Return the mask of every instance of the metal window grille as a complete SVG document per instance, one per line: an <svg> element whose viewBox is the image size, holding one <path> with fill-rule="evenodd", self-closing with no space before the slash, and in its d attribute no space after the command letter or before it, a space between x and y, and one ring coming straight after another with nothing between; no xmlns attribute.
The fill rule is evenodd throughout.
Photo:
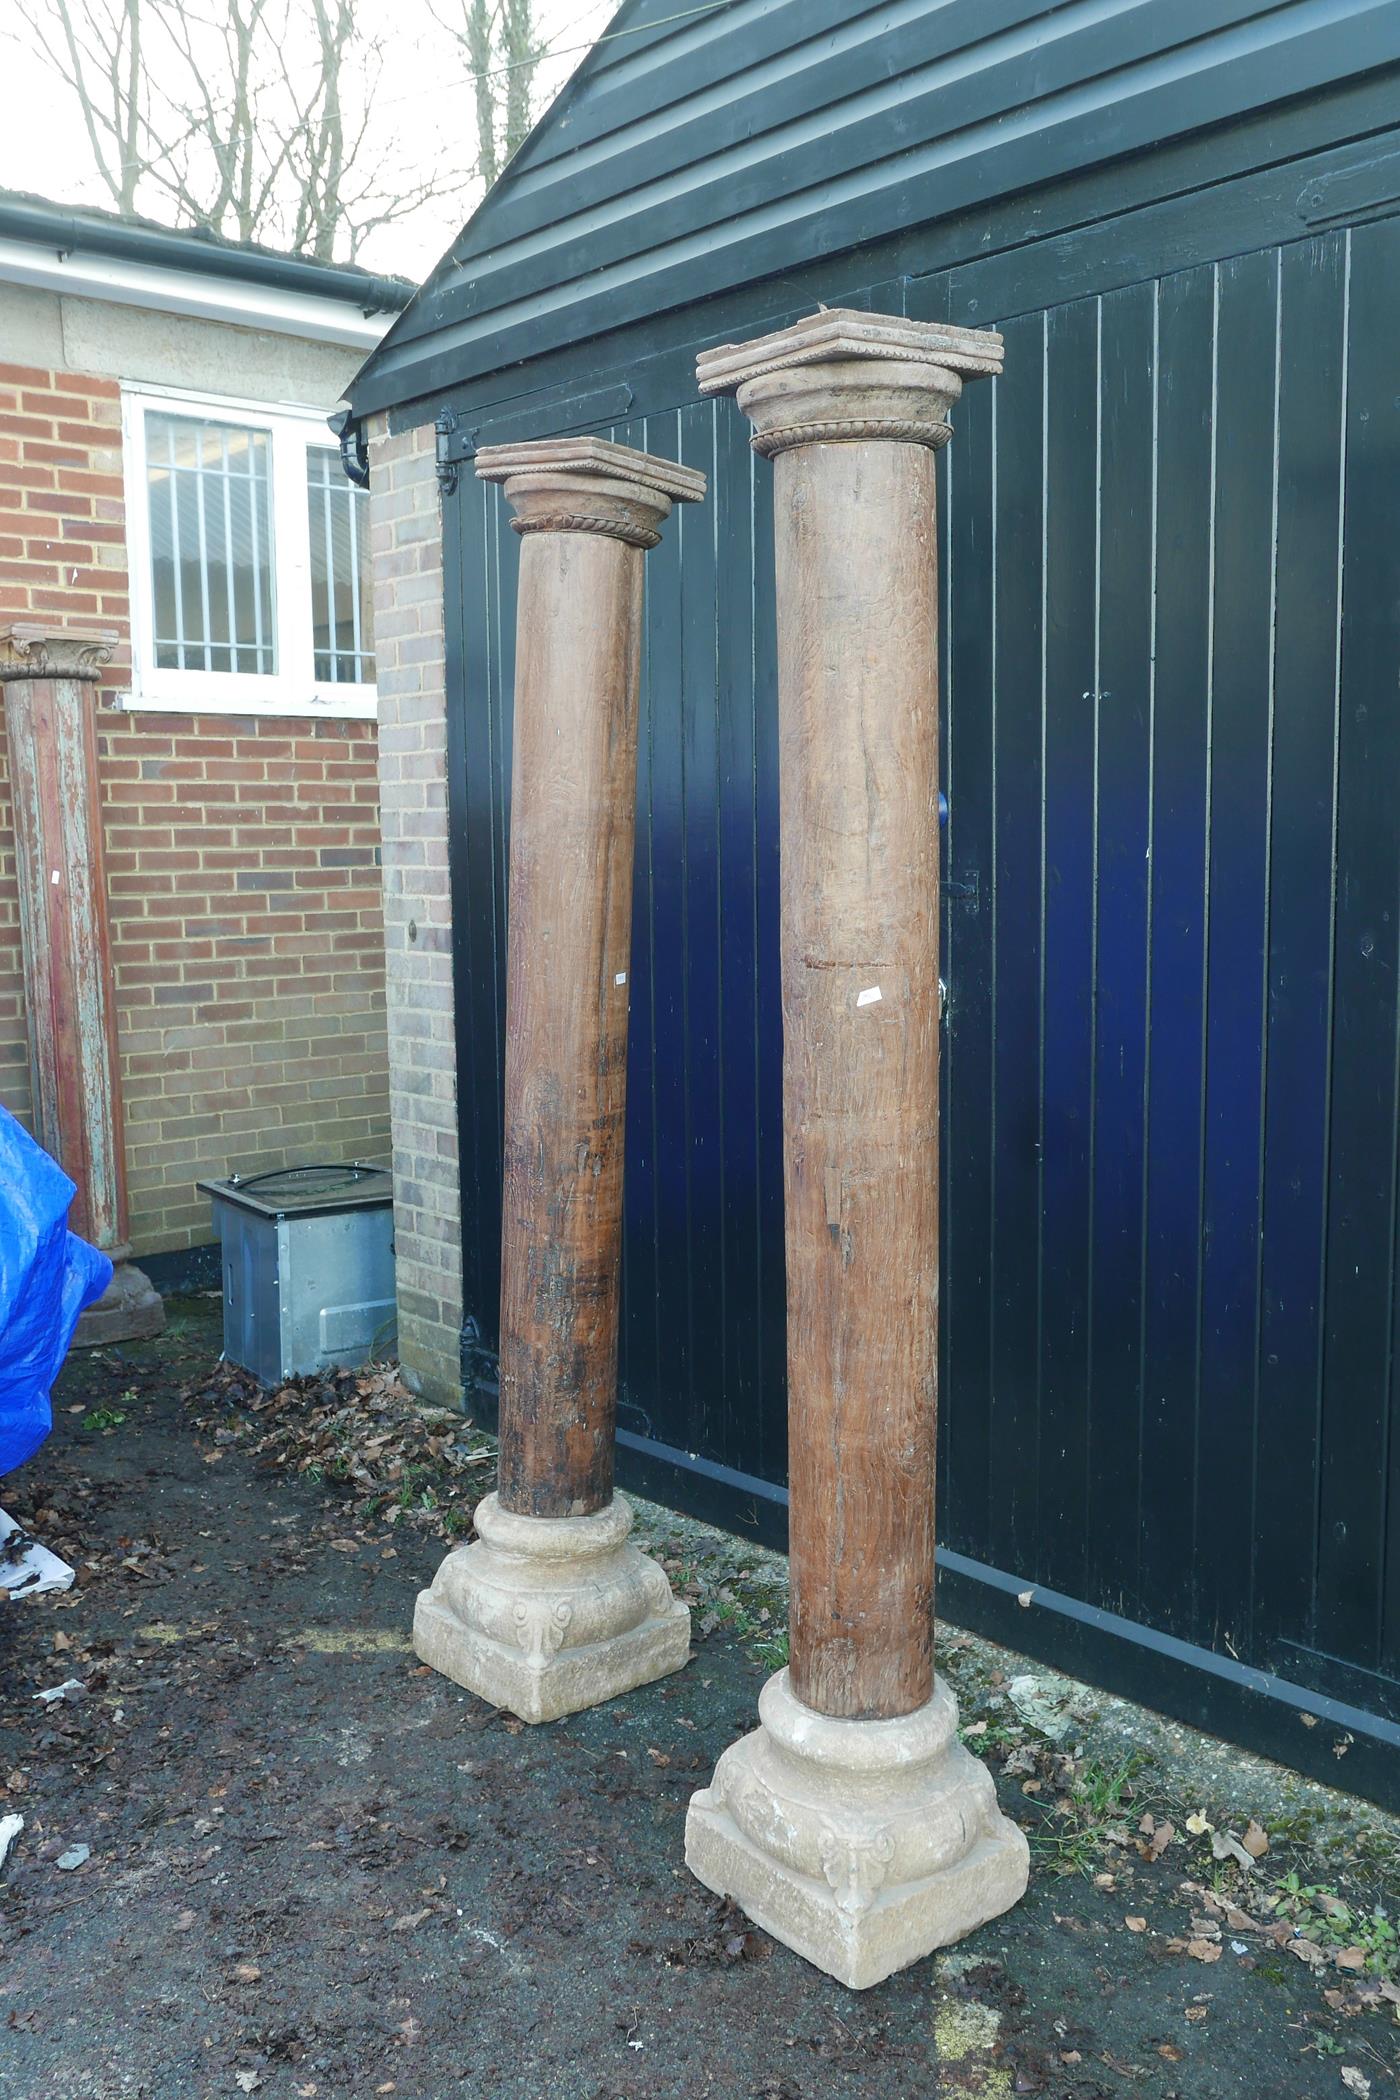
<svg viewBox="0 0 1400 2100"><path fill-rule="evenodd" d="M154 604L154 655L158 668L272 675L277 671L269 432L182 415L151 413L147 420L147 476Z"/></svg>
<svg viewBox="0 0 1400 2100"><path fill-rule="evenodd" d="M311 586L316 680L325 683L372 683L375 677L370 580L367 492L352 485L341 471L338 453L323 447L308 447L306 458L311 554Z"/></svg>

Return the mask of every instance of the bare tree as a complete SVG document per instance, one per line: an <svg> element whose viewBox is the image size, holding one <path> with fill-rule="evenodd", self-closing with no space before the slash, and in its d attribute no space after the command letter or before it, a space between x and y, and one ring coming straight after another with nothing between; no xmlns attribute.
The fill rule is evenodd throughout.
<svg viewBox="0 0 1400 2100"><path fill-rule="evenodd" d="M246 240L272 241L323 259L355 259L366 237L435 198L460 193L471 171L434 169L428 175L393 177L371 135L371 120L383 56L380 40L357 27L354 0L209 0L207 13L199 0L36 0L32 32L42 52L78 100L94 161L118 211L130 215L148 198L158 215Z"/></svg>
<svg viewBox="0 0 1400 2100"><path fill-rule="evenodd" d="M488 188L531 129L534 76L547 48L535 31L533 0L455 0L455 4L432 7L436 21L458 42L473 90L478 150L475 173Z"/></svg>

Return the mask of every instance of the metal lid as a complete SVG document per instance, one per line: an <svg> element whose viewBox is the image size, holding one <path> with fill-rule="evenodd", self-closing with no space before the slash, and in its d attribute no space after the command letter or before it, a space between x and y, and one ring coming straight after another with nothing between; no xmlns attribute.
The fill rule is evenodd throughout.
<svg viewBox="0 0 1400 2100"><path fill-rule="evenodd" d="M312 1164L241 1177L237 1174L196 1184L204 1192L261 1214L276 1217L386 1205L392 1202L392 1174L388 1168L356 1161L340 1163Z"/></svg>

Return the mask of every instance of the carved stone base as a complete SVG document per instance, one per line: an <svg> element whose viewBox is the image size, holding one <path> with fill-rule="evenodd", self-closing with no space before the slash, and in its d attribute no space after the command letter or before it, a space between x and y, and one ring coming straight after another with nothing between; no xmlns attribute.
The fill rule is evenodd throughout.
<svg viewBox="0 0 1400 2100"><path fill-rule="evenodd" d="M633 1521L631 1506L621 1494L597 1515L556 1520L535 1518L504 1511L493 1493L476 1508L477 1541L453 1551L441 1565L430 1590L419 1592L414 1623L414 1648L421 1659L481 1697L529 1722L542 1722L591 1707L682 1668L689 1657L690 1612L673 1597L665 1573L627 1540Z"/></svg>
<svg viewBox="0 0 1400 2100"><path fill-rule="evenodd" d="M760 1727L723 1753L711 1785L692 1796L687 1819L685 1861L706 1887L736 1900L754 1921L811 1962L853 1989L867 1988L935 1949L956 1941L1012 1906L1026 1889L1030 1861L1025 1836L998 1809L991 1773L957 1740L957 1703L941 1679L928 1705L899 1720L836 1720L808 1709L792 1694L785 1669L767 1682L759 1699Z"/></svg>
<svg viewBox="0 0 1400 2100"><path fill-rule="evenodd" d="M79 1318L71 1346L76 1349L104 1347L117 1342L147 1338L163 1332L165 1325L163 1301L142 1270L128 1261L119 1260L114 1269L112 1279L102 1297L87 1308Z"/></svg>

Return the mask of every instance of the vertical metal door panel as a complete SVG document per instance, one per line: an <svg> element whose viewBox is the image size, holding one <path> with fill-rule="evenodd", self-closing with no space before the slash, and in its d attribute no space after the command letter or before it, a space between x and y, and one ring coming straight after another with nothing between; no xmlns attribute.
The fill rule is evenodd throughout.
<svg viewBox="0 0 1400 2100"><path fill-rule="evenodd" d="M1209 1645L1230 1652L1246 1640L1255 1520L1251 1493L1256 1432L1265 980L1268 903L1278 255L1266 252L1223 263L1216 272L1215 485L1212 521L1211 722L1203 1179L1200 1391L1193 1540L1193 1623Z"/></svg>
<svg viewBox="0 0 1400 2100"><path fill-rule="evenodd" d="M1017 381L993 388L995 428L996 582L994 605L995 699L994 858L986 865L989 893L978 916L990 947L995 996L995 1024L992 1048L996 1135L992 1164L996 1256L991 1281L991 1438L998 1462L998 1491L991 1498L983 1556L1000 1568L1039 1566L1040 1381L1041 1377L1039 1241L1042 1145L1042 972L1043 738L1042 733L1045 398L1045 319L1039 314L1011 321L1006 328L1006 370ZM944 1408L956 1407L956 1387L944 1382ZM946 969L961 973L950 947Z"/></svg>
<svg viewBox="0 0 1400 2100"><path fill-rule="evenodd" d="M1102 521L1099 557L1096 982L1094 1028L1093 1267L1089 1293L1088 1528L1100 1593L1111 1608L1137 1619L1145 1608L1138 1568L1142 1489L1141 1402L1149 926L1152 773L1154 468L1156 428L1155 287L1141 284L1108 294L1100 304L1099 478Z"/></svg>
<svg viewBox="0 0 1400 2100"><path fill-rule="evenodd" d="M1325 1340L1318 1551L1317 1646L1368 1669L1380 1663L1389 1425L1392 1420L1396 1197L1397 975L1400 908L1400 679L1400 401L1395 360L1400 221L1391 220L1350 233L1345 426L1344 568L1339 707L1338 827Z"/></svg>
<svg viewBox="0 0 1400 2100"><path fill-rule="evenodd" d="M1258 1437L1255 1459L1253 1611L1259 1638L1311 1642L1315 1586L1328 1131L1337 723L1335 699L1339 645L1343 402L1345 385L1347 236L1336 234L1284 248L1280 263L1278 458L1267 1053Z"/></svg>
<svg viewBox="0 0 1400 2100"><path fill-rule="evenodd" d="M1206 268L1164 280L1158 310L1156 673L1152 763L1151 960L1147 1118L1148 1175L1144 1379L1142 1589L1163 1629L1189 1638L1199 1401L1201 1217L1210 702L1210 577L1214 474L1214 271Z"/></svg>
<svg viewBox="0 0 1400 2100"><path fill-rule="evenodd" d="M1040 1548L1044 1579L1076 1596L1084 1588L1087 1542L1087 1417L1084 1402L1089 1362L1096 853L1095 752L1097 730L1098 448L1099 369L1097 300L1055 309L1048 318L1045 367L1044 788L1042 1135Z"/></svg>
<svg viewBox="0 0 1400 2100"><path fill-rule="evenodd" d="M988 1520L991 1455L990 1303L992 1282L995 998L990 949L980 926L980 886L977 900L949 892L943 915L940 970L956 1009L957 1057L943 1061L939 1089L947 1145L943 1158L941 1337L944 1364L957 1381L958 1401L944 1410L943 1463L944 1518L949 1541L983 1541ZM948 597L941 616L948 631L946 736L941 775L949 801L944 855L950 876L991 868L994 815L994 388L973 387L958 405L956 439L938 457L947 508L956 522L957 593Z"/></svg>

